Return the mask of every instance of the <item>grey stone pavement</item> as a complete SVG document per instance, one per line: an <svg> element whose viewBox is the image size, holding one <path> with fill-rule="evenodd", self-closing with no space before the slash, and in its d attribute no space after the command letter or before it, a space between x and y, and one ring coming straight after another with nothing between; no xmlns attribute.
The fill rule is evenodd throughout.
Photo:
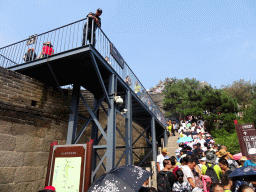
<svg viewBox="0 0 256 192"><path fill-rule="evenodd" d="M178 145L177 140L179 139L180 135L176 133L175 132L176 136L172 136L168 138L168 144L166 148L167 148L167 152L169 152L168 155L169 157L174 156L175 156L175 150L176 150L178 149Z"/></svg>

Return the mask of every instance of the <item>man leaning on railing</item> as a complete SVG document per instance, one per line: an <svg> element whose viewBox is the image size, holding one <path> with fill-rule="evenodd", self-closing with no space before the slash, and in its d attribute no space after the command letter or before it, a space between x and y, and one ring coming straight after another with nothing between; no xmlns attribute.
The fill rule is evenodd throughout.
<svg viewBox="0 0 256 192"><path fill-rule="evenodd" d="M85 45L87 40L89 40L90 45L91 44L93 44L94 47L96 42L95 36L95 32L98 26L101 27L101 18L99 17L102 13L102 9L98 8L100 9L97 9L96 13L94 13L90 12L87 16L88 21L86 23L84 26L83 33L83 38L82 45ZM92 33L92 21L94 20L93 34ZM93 35L93 40L93 42L91 42L92 37L90 36ZM87 39L86 36L86 30L87 32ZM87 25L88 22L88 26ZM88 27L88 29L86 28Z"/></svg>

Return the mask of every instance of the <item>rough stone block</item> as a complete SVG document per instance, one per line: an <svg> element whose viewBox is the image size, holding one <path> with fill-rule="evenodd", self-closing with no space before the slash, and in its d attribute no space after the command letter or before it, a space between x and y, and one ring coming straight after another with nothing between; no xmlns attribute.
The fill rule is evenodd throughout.
<svg viewBox="0 0 256 192"><path fill-rule="evenodd" d="M44 139L42 139L37 137L33 137L25 135L21 135L23 136L17 136L17 139L15 151L20 152L18 151L27 152L36 152L41 151L42 140Z"/></svg>
<svg viewBox="0 0 256 192"><path fill-rule="evenodd" d="M40 180L36 181L33 182L33 190L31 191L36 192L40 190L44 189L45 185L44 187L45 183L45 178L44 180Z"/></svg>
<svg viewBox="0 0 256 192"><path fill-rule="evenodd" d="M41 167L21 167L17 168L16 172L15 173L15 178L14 182L16 183L25 182L30 182L38 180L40 180L44 179L44 168L43 166Z"/></svg>
<svg viewBox="0 0 256 192"><path fill-rule="evenodd" d="M0 171L0 184L4 184L11 183L14 181L15 173L15 172L17 168L7 167L9 168L1 168Z"/></svg>
<svg viewBox="0 0 256 192"><path fill-rule="evenodd" d="M34 192L33 189L33 183L29 182L23 182L21 183L16 183L13 188L13 192L19 192L23 191L30 192Z"/></svg>
<svg viewBox="0 0 256 192"><path fill-rule="evenodd" d="M5 134L0 134L0 151L13 151L15 149L16 143L16 138L13 136Z"/></svg>
<svg viewBox="0 0 256 192"><path fill-rule="evenodd" d="M22 152L14 152L4 151L0 151L0 166L3 167L17 167L22 166L24 158L24 153Z"/></svg>
<svg viewBox="0 0 256 192"><path fill-rule="evenodd" d="M47 132L47 128L40 128L42 127L38 128L38 126L35 131L35 136L39 137L40 138L44 138L46 136Z"/></svg>
<svg viewBox="0 0 256 192"><path fill-rule="evenodd" d="M0 184L0 191L3 192L14 192L14 184L13 183L9 183L7 184Z"/></svg>
<svg viewBox="0 0 256 192"><path fill-rule="evenodd" d="M55 137L51 135L47 135L42 141L42 145L41 146L40 151L47 152L49 152L50 148L50 144L55 141L57 141L53 138Z"/></svg>
<svg viewBox="0 0 256 192"><path fill-rule="evenodd" d="M48 164L49 153L45 152L41 152L37 153L33 152L29 152L24 154L24 161L23 166L30 166L34 167L41 166L47 166Z"/></svg>
<svg viewBox="0 0 256 192"><path fill-rule="evenodd" d="M30 125L15 123L14 122L11 130L11 134L14 135L28 135L33 136L35 132L35 127Z"/></svg>
<svg viewBox="0 0 256 192"><path fill-rule="evenodd" d="M55 139L58 140L63 140L67 138L67 131L58 129L58 130L55 131Z"/></svg>
<svg viewBox="0 0 256 192"><path fill-rule="evenodd" d="M12 125L12 123L6 121L2 121L0 124L0 133L6 134L10 134Z"/></svg>

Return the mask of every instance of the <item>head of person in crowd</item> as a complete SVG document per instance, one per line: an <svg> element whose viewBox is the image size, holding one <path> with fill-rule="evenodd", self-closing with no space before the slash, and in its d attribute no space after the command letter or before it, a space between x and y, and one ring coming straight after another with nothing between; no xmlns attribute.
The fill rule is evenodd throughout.
<svg viewBox="0 0 256 192"><path fill-rule="evenodd" d="M171 168L171 164L170 159L164 159L163 162L164 169L162 170L170 170Z"/></svg>
<svg viewBox="0 0 256 192"><path fill-rule="evenodd" d="M183 183L184 175L183 171L179 169L179 170L176 171L176 175L179 183Z"/></svg>
<svg viewBox="0 0 256 192"><path fill-rule="evenodd" d="M181 165L184 166L188 164L188 158L189 157L185 156L181 158L180 161Z"/></svg>
<svg viewBox="0 0 256 192"><path fill-rule="evenodd" d="M199 159L199 163L202 165L205 165L206 163L206 157L201 157L203 158Z"/></svg>
<svg viewBox="0 0 256 192"><path fill-rule="evenodd" d="M201 149L201 143L197 143L197 149Z"/></svg>
<svg viewBox="0 0 256 192"><path fill-rule="evenodd" d="M242 185L238 188L237 192L254 192L254 190L249 186L244 184Z"/></svg>
<svg viewBox="0 0 256 192"><path fill-rule="evenodd" d="M167 156L167 155L169 152L168 153L166 148L163 148L162 150L162 154L164 157Z"/></svg>
<svg viewBox="0 0 256 192"><path fill-rule="evenodd" d="M233 182L231 178L227 177L229 176L225 174L223 176L222 174L221 180L221 184L222 184L225 191L227 190L231 191L232 185L233 187Z"/></svg>
<svg viewBox="0 0 256 192"><path fill-rule="evenodd" d="M175 166L177 162L176 158L174 157L176 156L172 156L170 157L170 161L173 167L174 166Z"/></svg>
<svg viewBox="0 0 256 192"><path fill-rule="evenodd" d="M221 157L218 162L219 162L219 165L222 171L223 170L225 174L228 169L229 171L229 168L227 160L225 158Z"/></svg>
<svg viewBox="0 0 256 192"><path fill-rule="evenodd" d="M210 151L206 154L206 163L214 164L216 161L216 156L214 152Z"/></svg>
<svg viewBox="0 0 256 192"><path fill-rule="evenodd" d="M188 167L192 170L194 170L196 166L196 159L192 157L188 158L188 164L187 162Z"/></svg>
<svg viewBox="0 0 256 192"><path fill-rule="evenodd" d="M224 189L222 185L217 183L218 184L213 184L210 189L210 192L224 192Z"/></svg>
<svg viewBox="0 0 256 192"><path fill-rule="evenodd" d="M215 152L219 151L218 146L217 144L214 144L213 149Z"/></svg>
<svg viewBox="0 0 256 192"><path fill-rule="evenodd" d="M252 148L251 149L250 148L248 152L250 159L251 157L251 161L254 163L256 163L256 148Z"/></svg>
<svg viewBox="0 0 256 192"><path fill-rule="evenodd" d="M248 160L246 156L242 156L239 161L239 164L240 162L241 166L244 166L245 161L247 161Z"/></svg>

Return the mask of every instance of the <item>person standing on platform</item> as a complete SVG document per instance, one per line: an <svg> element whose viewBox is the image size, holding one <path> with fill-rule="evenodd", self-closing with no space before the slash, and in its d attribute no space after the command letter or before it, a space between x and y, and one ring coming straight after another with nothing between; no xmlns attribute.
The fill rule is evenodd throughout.
<svg viewBox="0 0 256 192"><path fill-rule="evenodd" d="M41 52L40 53L38 58L41 58L42 56L42 58L50 56L54 54L54 49L52 48L53 46L49 40L48 42L43 44L43 47Z"/></svg>
<svg viewBox="0 0 256 192"><path fill-rule="evenodd" d="M98 8L100 9L97 9L96 13L94 13L90 12L87 16L88 21L86 19L86 22L84 26L83 32L83 36L82 45L83 47L86 43L86 41L89 40L89 43L93 44L94 47L96 43L95 32L98 27L101 27L101 20L100 16L102 13L102 9ZM92 27L92 20L94 20L94 26L92 30ZM93 34L93 42L91 42L92 36ZM87 40L86 38L86 30L87 32ZM88 26L87 26L87 22L88 22ZM93 29L93 33L92 35L92 31ZM88 27L88 30L87 28Z"/></svg>

